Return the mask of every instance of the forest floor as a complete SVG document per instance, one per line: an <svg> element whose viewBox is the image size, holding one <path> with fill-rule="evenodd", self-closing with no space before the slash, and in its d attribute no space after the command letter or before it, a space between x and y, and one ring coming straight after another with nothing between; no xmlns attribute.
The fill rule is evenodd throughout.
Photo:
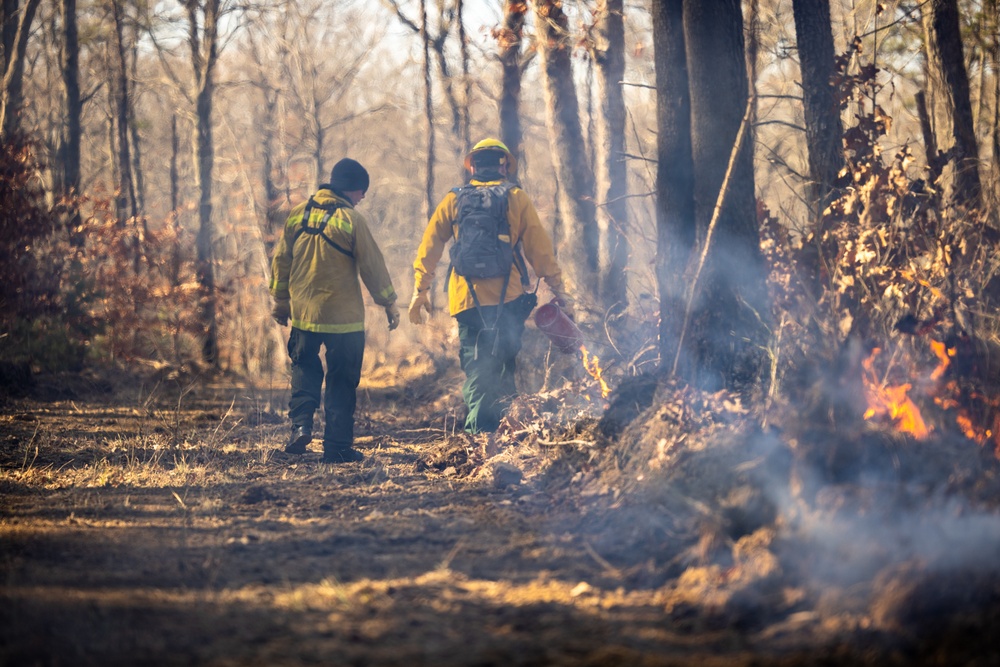
<svg viewBox="0 0 1000 667"><path fill-rule="evenodd" d="M284 391L261 389L227 377L116 381L92 376L40 377L29 395L0 401L0 664L5 665L522 665L1000 665L1000 529L997 466L970 446L967 455L921 449L916 464L893 439L878 434L895 476L891 482L841 470L838 483L814 483L783 436L736 427L743 409L722 395L684 398L637 382L619 389L606 406L571 387L527 397L516 405L510 422L494 437L461 435L460 370L416 356L401 365L368 374L359 393L357 440L364 462L335 466L321 464L318 439L304 456L285 455ZM632 411L617 424L607 416L630 403ZM703 417L680 419L679 406Z"/></svg>

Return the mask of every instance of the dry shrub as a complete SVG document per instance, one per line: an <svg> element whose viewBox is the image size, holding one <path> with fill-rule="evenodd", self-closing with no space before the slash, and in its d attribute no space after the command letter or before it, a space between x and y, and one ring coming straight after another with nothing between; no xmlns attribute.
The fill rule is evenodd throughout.
<svg viewBox="0 0 1000 667"><path fill-rule="evenodd" d="M5 361L26 366L30 370L79 371L87 358L96 363L130 363L143 359L180 365L190 360L197 348L194 310L200 297L188 260L180 254L181 243L173 224L165 224L154 231L143 218L116 219L109 198L97 196L66 200L50 210L46 205L30 145L6 141L0 154L0 198L5 213L0 228L0 319L7 342L4 348Z"/></svg>
<svg viewBox="0 0 1000 667"><path fill-rule="evenodd" d="M995 365L1000 320L995 307L1000 294L998 241L1000 232L989 224L986 212L944 197L940 163L919 171L910 145L903 145L891 156L885 156L881 142L893 121L876 102L888 94L877 81L878 69L873 65L860 65L849 75L852 52L839 58L841 107L853 112L854 122L843 135L846 164L831 200L812 228L798 236L760 204L762 246L772 268L770 281L779 325L775 350L781 396L793 404L812 383L823 382L827 394L843 383L843 404L861 383L862 363L876 348L885 352L869 361L870 375L886 386L919 385L920 395L914 397L922 409L935 403L967 409L965 433L981 441L997 422ZM931 376L942 360L942 353L935 354L931 342L939 343L951 358L951 369ZM809 414L854 410L856 406L814 405Z"/></svg>

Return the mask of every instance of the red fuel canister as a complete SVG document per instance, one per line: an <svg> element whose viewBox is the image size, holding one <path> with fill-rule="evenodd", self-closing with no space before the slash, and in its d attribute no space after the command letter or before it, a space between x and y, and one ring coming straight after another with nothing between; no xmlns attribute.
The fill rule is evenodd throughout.
<svg viewBox="0 0 1000 667"><path fill-rule="evenodd" d="M534 320L536 325L562 353L573 353L579 349L583 341L582 333L575 324L553 301L538 308L534 314Z"/></svg>

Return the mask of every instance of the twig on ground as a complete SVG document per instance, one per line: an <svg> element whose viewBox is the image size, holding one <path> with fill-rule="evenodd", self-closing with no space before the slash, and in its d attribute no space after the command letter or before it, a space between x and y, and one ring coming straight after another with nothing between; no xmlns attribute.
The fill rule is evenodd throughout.
<svg viewBox="0 0 1000 667"><path fill-rule="evenodd" d="M537 441L539 445L548 446L580 445L583 446L594 447L594 442L578 439L562 441L549 441L540 439Z"/></svg>

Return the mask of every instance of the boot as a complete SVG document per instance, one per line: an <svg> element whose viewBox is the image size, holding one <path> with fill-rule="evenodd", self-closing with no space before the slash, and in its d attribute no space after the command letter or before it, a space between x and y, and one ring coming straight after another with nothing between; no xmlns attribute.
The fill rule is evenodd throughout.
<svg viewBox="0 0 1000 667"><path fill-rule="evenodd" d="M307 450L307 445L312 441L311 429L305 426L293 426L291 436L284 450L288 454L304 454Z"/></svg>

